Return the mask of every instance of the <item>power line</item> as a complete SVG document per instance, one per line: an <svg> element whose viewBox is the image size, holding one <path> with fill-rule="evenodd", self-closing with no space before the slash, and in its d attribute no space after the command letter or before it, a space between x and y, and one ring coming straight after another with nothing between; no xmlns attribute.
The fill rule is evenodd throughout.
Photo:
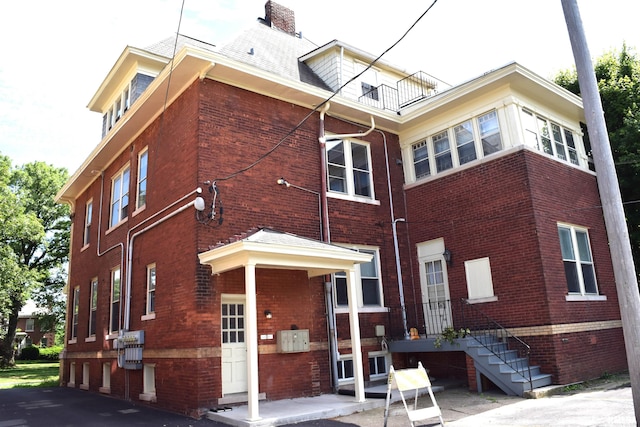
<svg viewBox="0 0 640 427"><path fill-rule="evenodd" d="M403 35L371 62L359 73L355 75L331 94L330 96L317 105L293 128L284 136L270 149L251 164L225 177L215 179L215 181L224 181L230 179L247 171L254 167L274 152L278 148L296 131L317 111L339 93L348 85L358 78L367 71L375 64L386 54L403 40L409 33L432 8L436 4L438 0L434 0L431 4L414 22L403 34Z"/></svg>

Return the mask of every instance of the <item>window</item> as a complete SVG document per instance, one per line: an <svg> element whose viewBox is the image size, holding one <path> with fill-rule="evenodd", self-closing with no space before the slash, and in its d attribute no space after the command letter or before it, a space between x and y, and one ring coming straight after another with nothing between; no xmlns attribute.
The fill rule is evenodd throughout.
<svg viewBox="0 0 640 427"><path fill-rule="evenodd" d="M479 259L464 261L468 293L468 299L472 302L488 302L488 298L492 301L498 300L494 295L490 261L487 257Z"/></svg>
<svg viewBox="0 0 640 427"><path fill-rule="evenodd" d="M86 203L85 212L84 234L83 241L83 245L87 246L90 242L91 229L92 217L92 199Z"/></svg>
<svg viewBox="0 0 640 427"><path fill-rule="evenodd" d="M444 131L432 137L434 148L435 155L436 167L437 172L441 172L445 170L449 169L453 167L450 145L449 141L448 132Z"/></svg>
<svg viewBox="0 0 640 427"><path fill-rule="evenodd" d="M487 156L503 149L497 111L493 110L459 124L451 128L443 130L411 146L415 179L427 177L435 173L440 173L476 160L481 156ZM482 146L482 152L478 144L479 140Z"/></svg>
<svg viewBox="0 0 640 427"><path fill-rule="evenodd" d="M363 96L369 98L373 100L379 100L377 87L368 83L362 82L361 84L362 92Z"/></svg>
<svg viewBox="0 0 640 427"><path fill-rule="evenodd" d="M102 364L102 385L99 389L99 392L109 394L110 392L110 384L111 364L107 362Z"/></svg>
<svg viewBox="0 0 640 427"><path fill-rule="evenodd" d="M340 355L339 359L337 362L338 378L339 382L348 382L353 381L354 377L354 372L352 355L350 354L348 355Z"/></svg>
<svg viewBox="0 0 640 427"><path fill-rule="evenodd" d="M143 401L149 401L156 402L156 393L155 370L155 364L143 364L143 393L139 394L139 399Z"/></svg>
<svg viewBox="0 0 640 427"><path fill-rule="evenodd" d="M80 389L87 390L89 389L90 370L90 366L89 362L84 362L83 365L82 378L82 382L80 385Z"/></svg>
<svg viewBox="0 0 640 427"><path fill-rule="evenodd" d="M388 369L387 366L387 352L373 352L368 354L369 370L370 380L380 379L387 378Z"/></svg>
<svg viewBox="0 0 640 427"><path fill-rule="evenodd" d="M79 303L79 298L80 288L75 286L73 294L73 304L72 321L71 340L76 340L78 332L78 325Z"/></svg>
<svg viewBox="0 0 640 427"><path fill-rule="evenodd" d="M470 120L454 127L454 132L458 155L459 164L461 165L477 159L475 144L472 121Z"/></svg>
<svg viewBox="0 0 640 427"><path fill-rule="evenodd" d="M541 116L535 114L523 108L522 120L525 134L525 144L540 151L564 161L579 165L579 160L574 138L573 133L569 130Z"/></svg>
<svg viewBox="0 0 640 427"><path fill-rule="evenodd" d="M112 180L111 212L110 227L114 227L122 221L127 218L128 214L129 194L129 182L130 170L128 166L120 171Z"/></svg>
<svg viewBox="0 0 640 427"><path fill-rule="evenodd" d="M598 293L594 268L587 230L581 228L568 225L558 225L559 238L569 294L588 295L586 294L597 295Z"/></svg>
<svg viewBox="0 0 640 427"><path fill-rule="evenodd" d="M244 321L244 303L222 303L222 343L241 343L245 342Z"/></svg>
<svg viewBox="0 0 640 427"><path fill-rule="evenodd" d="M104 137L106 134L124 114L128 109L131 101L130 96L130 86L133 82L130 82L113 102L103 117L103 123L102 136Z"/></svg>
<svg viewBox="0 0 640 427"><path fill-rule="evenodd" d="M480 133L480 138L482 145L484 156L500 151L502 148L501 137L497 114L495 110L478 117L478 122Z"/></svg>
<svg viewBox="0 0 640 427"><path fill-rule="evenodd" d="M25 331L26 332L33 332L35 328L35 319L33 318L28 318L27 320L26 318Z"/></svg>
<svg viewBox="0 0 640 427"><path fill-rule="evenodd" d="M147 189L147 177L148 155L148 150L146 149L139 154L138 159L137 189L136 199L137 201L136 208L139 209L146 205Z"/></svg>
<svg viewBox="0 0 640 427"><path fill-rule="evenodd" d="M430 169L428 151L427 142L426 140L412 146L414 168L415 172L416 178L417 179L430 175Z"/></svg>
<svg viewBox="0 0 640 427"><path fill-rule="evenodd" d="M328 191L336 193L342 193L351 196L360 197L373 198L373 191L369 145L347 140L333 140L327 142L326 148L327 152Z"/></svg>
<svg viewBox="0 0 640 427"><path fill-rule="evenodd" d="M119 267L111 270L111 289L110 310L110 314L109 333L116 333L119 328L120 302L120 298L121 272Z"/></svg>
<svg viewBox="0 0 640 427"><path fill-rule="evenodd" d="M155 312L155 300L156 278L156 268L155 263L151 265L147 266L147 295L146 310L146 314L150 314Z"/></svg>
<svg viewBox="0 0 640 427"><path fill-rule="evenodd" d="M357 288L358 307L379 307L383 306L383 300L382 285L380 277L379 264L379 252L375 249L351 248L363 253L367 253L373 256L371 261L367 263L358 264L355 271L356 279L356 283L361 284ZM347 285L347 276L345 272L334 273L335 297L337 306L348 306Z"/></svg>
<svg viewBox="0 0 640 427"><path fill-rule="evenodd" d="M98 280L97 277L91 280L90 289L91 287L90 302L89 325L89 336L96 336L97 306Z"/></svg>

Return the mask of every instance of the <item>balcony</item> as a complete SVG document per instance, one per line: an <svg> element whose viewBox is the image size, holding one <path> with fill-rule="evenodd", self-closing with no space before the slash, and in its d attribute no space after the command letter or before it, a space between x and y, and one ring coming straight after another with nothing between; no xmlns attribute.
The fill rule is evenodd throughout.
<svg viewBox="0 0 640 427"><path fill-rule="evenodd" d="M374 88L363 83L363 95L358 98L359 102L376 108L398 112L403 108L430 97L438 93L438 86L445 89L450 86L424 72L420 71L404 78L396 83L396 87L382 84Z"/></svg>

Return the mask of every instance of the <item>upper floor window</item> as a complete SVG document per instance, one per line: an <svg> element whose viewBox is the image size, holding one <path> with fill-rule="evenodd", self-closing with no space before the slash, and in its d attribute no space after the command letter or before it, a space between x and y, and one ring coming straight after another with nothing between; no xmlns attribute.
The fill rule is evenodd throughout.
<svg viewBox="0 0 640 427"><path fill-rule="evenodd" d="M130 169L128 165L116 175L112 180L111 209L110 227L113 227L128 217L129 195L129 189Z"/></svg>
<svg viewBox="0 0 640 427"><path fill-rule="evenodd" d="M148 156L148 149L144 149L138 156L138 168L137 181L136 208L138 209L146 205L147 189L147 178Z"/></svg>
<svg viewBox="0 0 640 427"><path fill-rule="evenodd" d="M77 338L78 334L78 326L79 304L79 298L80 288L75 286L73 293L72 319L71 334L71 339L73 340Z"/></svg>
<svg viewBox="0 0 640 427"><path fill-rule="evenodd" d="M91 291L90 298L90 302L89 325L89 336L96 336L97 308L98 283L98 278L91 279L90 290Z"/></svg>
<svg viewBox="0 0 640 427"><path fill-rule="evenodd" d="M117 332L119 328L120 308L120 292L121 278L120 267L111 270L111 287L110 310L110 315L109 332L113 333Z"/></svg>
<svg viewBox="0 0 640 427"><path fill-rule="evenodd" d="M502 141L497 112L494 110L439 132L411 146L411 151L413 155L413 169L415 180L448 170L502 150Z"/></svg>
<svg viewBox="0 0 640 427"><path fill-rule="evenodd" d="M558 230L561 249L568 289L569 294L575 294L584 295L588 294L597 295L598 292L588 233L586 229L581 228L569 225L558 225Z"/></svg>
<svg viewBox="0 0 640 427"><path fill-rule="evenodd" d="M35 329L35 319L33 318L28 318L27 320L26 318L25 328L25 332L33 332Z"/></svg>
<svg viewBox="0 0 640 427"><path fill-rule="evenodd" d="M329 140L326 145L327 157L328 191L336 193L341 193L346 195L358 197L373 198L373 186L369 145L349 140Z"/></svg>
<svg viewBox="0 0 640 427"><path fill-rule="evenodd" d="M379 268L379 253L377 249L367 248L353 248L359 252L371 254L373 256L371 261L356 265L355 272L357 287L357 303L358 307L379 307L383 306L383 297L381 276ZM349 303L347 291L347 277L346 272L334 273L335 298L336 306L348 306Z"/></svg>
<svg viewBox="0 0 640 427"><path fill-rule="evenodd" d="M522 109L522 116L524 131L525 144L540 151L564 161L579 165L579 161L578 154L573 135L571 131L543 117L524 109Z"/></svg>
<svg viewBox="0 0 640 427"><path fill-rule="evenodd" d="M156 279L156 268L155 264L150 264L152 265L147 266L147 295L146 310L146 314L150 314L155 312L155 301Z"/></svg>
<svg viewBox="0 0 640 427"><path fill-rule="evenodd" d="M85 210L85 221L84 226L83 245L88 245L90 242L91 229L92 217L92 199L86 203Z"/></svg>

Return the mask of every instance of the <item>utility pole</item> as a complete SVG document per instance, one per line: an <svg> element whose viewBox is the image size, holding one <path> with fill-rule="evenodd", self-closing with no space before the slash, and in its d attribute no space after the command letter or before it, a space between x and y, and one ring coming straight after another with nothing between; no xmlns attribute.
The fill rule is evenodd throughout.
<svg viewBox="0 0 640 427"><path fill-rule="evenodd" d="M621 314L628 366L630 375L636 422L640 425L640 297L625 216L603 111L593 66L588 49L583 27L576 0L561 0L575 61L580 89L591 143L599 190L607 232Z"/></svg>

